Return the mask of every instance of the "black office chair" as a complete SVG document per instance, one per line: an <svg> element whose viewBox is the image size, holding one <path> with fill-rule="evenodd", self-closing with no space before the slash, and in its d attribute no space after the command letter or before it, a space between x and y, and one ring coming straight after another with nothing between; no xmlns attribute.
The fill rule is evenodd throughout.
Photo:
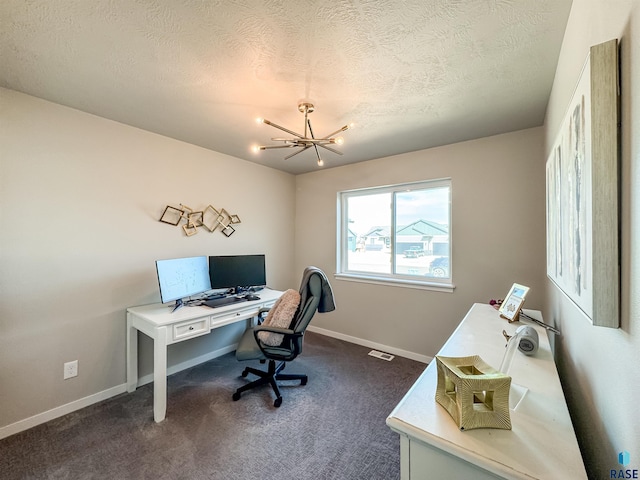
<svg viewBox="0 0 640 480"><path fill-rule="evenodd" d="M270 384L276 396L273 406L278 407L282 404L282 398L278 384L278 380L300 380L301 385L306 385L308 378L305 374L285 374L281 373L287 362L296 358L302 351L304 333L316 311L323 312L329 312L335 309L332 290L325 274L319 269L315 267L307 267L304 272L299 292L300 296L300 302L288 327L284 328L260 324L246 331L240 341L236 351L236 358L240 361L253 360L268 361L268 370L264 371L249 367L245 368L241 375L246 378L249 373L259 376L258 379L237 389L232 398L235 402L240 399L241 393L262 385ZM273 334L283 341L274 342ZM261 309L261 316L270 309ZM266 336L271 336L268 342ZM267 334L259 332L271 332Z"/></svg>

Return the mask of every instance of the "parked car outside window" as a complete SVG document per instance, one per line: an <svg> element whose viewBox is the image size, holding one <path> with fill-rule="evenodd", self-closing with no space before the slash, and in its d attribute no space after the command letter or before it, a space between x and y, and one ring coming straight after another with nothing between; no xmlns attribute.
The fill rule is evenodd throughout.
<svg viewBox="0 0 640 480"><path fill-rule="evenodd" d="M449 256L443 256L441 257L436 257L431 263L429 269L430 275L434 277L449 277Z"/></svg>

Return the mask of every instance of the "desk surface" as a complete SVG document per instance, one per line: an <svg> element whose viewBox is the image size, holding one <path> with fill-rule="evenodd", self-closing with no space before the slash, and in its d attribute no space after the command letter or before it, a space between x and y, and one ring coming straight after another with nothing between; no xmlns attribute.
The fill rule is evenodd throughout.
<svg viewBox="0 0 640 480"><path fill-rule="evenodd" d="M166 304L158 303L127 308L127 312L145 320L155 326L160 326L167 325L209 315L218 315L240 310L246 308L253 309L258 305L275 301L283 292L266 288L256 293L261 299L251 301L239 302L214 308L206 306L185 306L173 312L173 304Z"/></svg>
<svg viewBox="0 0 640 480"><path fill-rule="evenodd" d="M510 411L513 430L483 429L460 431L452 418L435 400L438 373L434 359L387 419L388 426L399 433L448 453L505 478L552 478L585 479L586 474L548 340L546 330L530 322L539 334L539 349L535 356L528 357L516 350L510 373L512 382L528 388L528 392L516 409ZM505 349L505 340L502 334L503 329L513 335L520 322L508 324L491 305L475 304L438 354L453 357L477 355L494 368L499 368Z"/></svg>

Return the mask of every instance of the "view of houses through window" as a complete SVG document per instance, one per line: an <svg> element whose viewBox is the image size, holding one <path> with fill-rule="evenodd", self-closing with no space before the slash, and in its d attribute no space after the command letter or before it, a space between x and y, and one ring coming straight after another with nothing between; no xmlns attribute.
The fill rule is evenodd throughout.
<svg viewBox="0 0 640 480"><path fill-rule="evenodd" d="M371 274L375 276L405 278L415 281L433 282L442 279L450 280L450 197L451 181L443 180L344 192L340 196L342 221L340 273Z"/></svg>

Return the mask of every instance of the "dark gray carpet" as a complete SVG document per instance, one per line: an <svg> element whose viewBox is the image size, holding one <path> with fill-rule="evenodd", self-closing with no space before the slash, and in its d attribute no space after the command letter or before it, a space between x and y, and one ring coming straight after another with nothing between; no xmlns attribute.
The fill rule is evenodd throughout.
<svg viewBox="0 0 640 480"><path fill-rule="evenodd" d="M285 372L309 374L307 386L288 381L282 389L284 401L279 409L273 406L274 395L268 386L247 392L236 403L230 398L236 388L255 377L241 378L240 374L245 365L264 367L257 362L237 362L233 353L223 356L169 377L167 419L158 425L153 421L151 384L73 413L0 441L0 479L262 479L286 480L365 479L393 480L399 478L399 437L386 426L385 419L424 369L425 364L398 357L390 363L367 355L370 349L313 333L306 333L303 354L287 366Z"/></svg>

